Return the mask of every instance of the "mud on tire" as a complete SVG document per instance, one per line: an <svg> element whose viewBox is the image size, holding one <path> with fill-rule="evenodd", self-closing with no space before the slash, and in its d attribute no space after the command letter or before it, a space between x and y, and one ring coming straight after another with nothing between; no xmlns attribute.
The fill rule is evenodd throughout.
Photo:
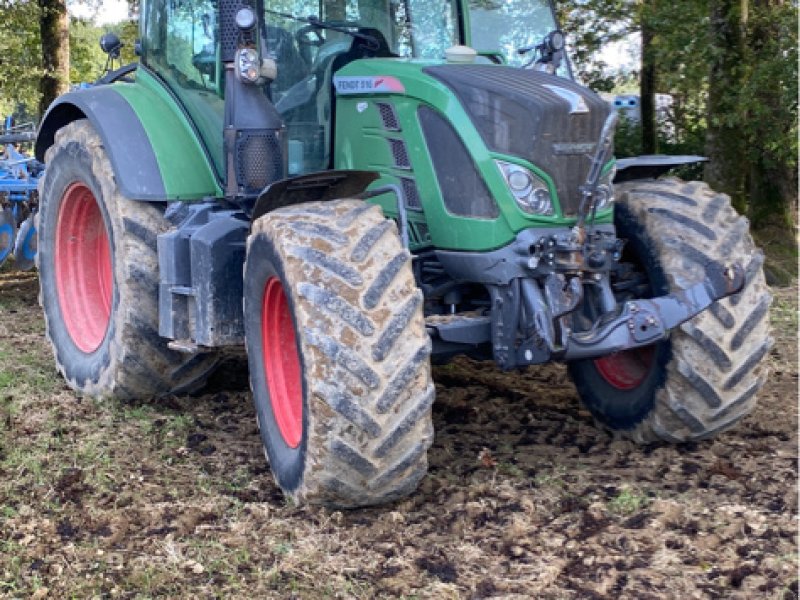
<svg viewBox="0 0 800 600"><path fill-rule="evenodd" d="M245 323L250 376L262 439L277 483L294 501L343 507L371 505L393 500L412 493L427 470L427 452L433 437L431 409L435 393L429 366L430 343L424 324L421 293L414 284L409 253L402 247L394 223L385 219L380 208L353 199L304 204L269 212L254 223L248 246L245 270ZM262 319L269 319L275 305L265 301L280 283L292 324L285 337L295 336L296 344L282 344L298 364L301 389L300 410L286 410L280 398L271 398L269 361L286 361L285 355L266 345L275 338L262 329ZM296 427L285 427L286 420L295 422ZM291 374L292 368L278 370Z"/></svg>
<svg viewBox="0 0 800 600"><path fill-rule="evenodd" d="M657 441L682 442L708 438L732 426L754 408L758 391L765 382L766 370L763 360L773 344L768 325L768 310L771 300L762 271L763 253L754 247L747 219L737 214L726 195L714 192L704 183L665 179L631 181L616 186L618 236L628 239L628 247L648 274L653 293L658 295L686 288L705 277L705 266L715 262L727 265L737 261L745 267L745 287L738 293L715 303L707 310L674 330L667 341L659 343L653 352L650 371L635 388L619 390L601 375L594 360L579 361L570 365L570 372L583 401L601 424L641 443Z"/></svg>
<svg viewBox="0 0 800 600"><path fill-rule="evenodd" d="M40 276L40 303L44 310L47 337L53 348L58 369L72 388L90 396L141 399L195 388L202 384L216 363L216 357L210 354L188 355L171 351L158 333L158 265L156 237L170 226L163 216L163 205L127 200L118 192L112 168L98 135L86 119L67 124L56 133L55 144L46 153L47 170L39 185L41 208L38 214L39 251L36 258ZM106 279L92 288L93 264L85 258L95 249L103 248L108 254ZM70 237L77 250L72 254L62 252L69 241L62 241L57 253L59 231L62 238ZM100 287L107 296L105 304L91 298ZM107 312L96 320L91 318L94 307ZM99 244L94 236L106 235L107 243ZM72 216L72 227L59 220ZM89 284L75 284L76 280L85 279ZM86 251L79 250L82 244L90 245ZM63 308L59 293L68 305ZM67 277L80 274L84 277Z"/></svg>

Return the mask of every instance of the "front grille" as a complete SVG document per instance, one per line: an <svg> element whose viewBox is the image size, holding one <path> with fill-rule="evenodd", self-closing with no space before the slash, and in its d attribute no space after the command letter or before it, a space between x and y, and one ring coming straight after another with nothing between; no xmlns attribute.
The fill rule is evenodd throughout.
<svg viewBox="0 0 800 600"><path fill-rule="evenodd" d="M431 239L428 227L426 223L417 222L413 224L413 227L416 231L416 236L419 244L427 244L431 242Z"/></svg>
<svg viewBox="0 0 800 600"><path fill-rule="evenodd" d="M252 132L242 132L236 142L237 164L237 184L247 194L258 193L269 184L281 178L283 170L282 145L277 131L259 131L258 133Z"/></svg>
<svg viewBox="0 0 800 600"><path fill-rule="evenodd" d="M443 82L456 94L488 148L496 152L524 158L550 175L555 182L560 206L564 215L576 215L581 199L579 186L583 183L590 168L592 148L597 141L610 108L607 103L594 93L567 79L537 71L490 65L445 65L424 69L427 74ZM576 109L579 102L589 109L587 113Z"/></svg>
<svg viewBox="0 0 800 600"><path fill-rule="evenodd" d="M499 217L499 210L484 181L477 169L469 152L452 126L441 114L430 108L424 106L419 109L418 115L437 177L440 189L446 209L453 215L475 218L493 219Z"/></svg>

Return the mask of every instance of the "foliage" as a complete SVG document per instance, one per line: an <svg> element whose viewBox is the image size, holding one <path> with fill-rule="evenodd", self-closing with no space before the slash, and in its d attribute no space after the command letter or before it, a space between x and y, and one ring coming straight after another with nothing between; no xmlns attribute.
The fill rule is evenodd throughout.
<svg viewBox="0 0 800 600"><path fill-rule="evenodd" d="M96 26L87 21L79 19L73 19L70 26L71 69L70 78L73 85L81 83L89 83L95 81L102 73L107 59L99 44L100 37L105 33L112 32L118 35L123 44L121 55L121 63L126 64L135 61L134 46L138 31L137 25L135 20L124 21L114 25L103 27Z"/></svg>
<svg viewBox="0 0 800 600"><path fill-rule="evenodd" d="M73 19L70 24L70 80L72 84L93 81L100 75L105 59L105 55L99 45L98 41L102 31L87 21L80 19Z"/></svg>
<svg viewBox="0 0 800 600"><path fill-rule="evenodd" d="M562 28L569 34L571 55L578 78L595 90L609 92L628 79L630 74L613 65L609 65L601 56L602 51L608 44L623 40L640 31L639 10L639 2L635 0L568 0L563 2L558 2L557 11Z"/></svg>
<svg viewBox="0 0 800 600"><path fill-rule="evenodd" d="M610 511L619 515L625 516L633 514L644 508L649 503L649 498L639 491L626 486L618 494L618 495L609 501L608 506Z"/></svg>
<svg viewBox="0 0 800 600"><path fill-rule="evenodd" d="M732 91L740 105L739 120L733 125L744 132L747 160L754 168L749 177L750 193L758 199L755 205L749 208L754 224L773 223L778 219L789 225L793 223L797 207L798 138L798 74L797 7L794 2L762 2L755 5L746 26L746 68L741 89Z"/></svg>
<svg viewBox="0 0 800 600"><path fill-rule="evenodd" d="M32 120L36 116L40 95L39 82L44 72L42 65L39 23L42 10L37 2L26 0L0 0L0 116L14 114L18 121ZM106 58L99 46L100 35L108 31L114 31L123 40L122 59L123 63L134 61L134 41L137 36L137 25L135 20L125 21L109 27L98 27L84 19L72 19L70 25L70 83L74 85L84 82L93 82L101 75Z"/></svg>
<svg viewBox="0 0 800 600"><path fill-rule="evenodd" d="M743 151L731 153L743 163L727 171L741 174L743 197L739 205L758 225L777 213L790 222L796 203L798 141L797 94L797 3L792 0L742 0L728 3L711 0L566 0L559 3L559 16L574 46L572 54L578 76L588 85L599 91L630 92L630 79L639 75L604 62L600 52L606 44L640 32L645 25L654 34L648 49L649 57L656 65L656 92L671 97L671 105L660 114L658 151L667 154L705 154L710 150L712 161L732 160L708 143L709 128L727 130ZM712 16L719 4L729 4L736 10L745 9L740 37L741 48L731 48L728 40L715 37ZM639 154L637 139L640 129L635 123L622 123L616 141L618 156ZM727 62L730 67L721 77L711 78L712 65L725 64L725 56L741 52L741 59ZM712 93L717 101L711 106L708 99Z"/></svg>
<svg viewBox="0 0 800 600"><path fill-rule="evenodd" d="M38 84L42 75L40 41L38 26L39 8L37 3L29 0L0 0L0 116L15 113L23 121L29 115L35 115L39 97Z"/></svg>
<svg viewBox="0 0 800 600"><path fill-rule="evenodd" d="M622 115L620 115L614 138L614 153L616 157L621 158L635 156L641 153L641 127L637 122Z"/></svg>

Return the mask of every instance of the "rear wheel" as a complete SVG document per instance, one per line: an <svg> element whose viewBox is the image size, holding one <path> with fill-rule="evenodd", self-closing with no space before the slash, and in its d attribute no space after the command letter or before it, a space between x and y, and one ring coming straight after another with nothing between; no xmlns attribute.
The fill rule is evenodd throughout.
<svg viewBox="0 0 800 600"><path fill-rule="evenodd" d="M117 190L112 169L98 135L87 121L81 120L69 124L57 132L55 144L47 151L47 168L40 184L41 209L38 215L38 265L40 273L40 302L44 310L47 336L53 347L58 369L73 388L90 396L141 399L195 387L206 379L217 359L209 354L190 356L169 350L164 339L158 335L158 268L156 237L169 226L159 205L127 200Z"/></svg>
<svg viewBox="0 0 800 600"><path fill-rule="evenodd" d="M655 296L685 289L704 277L707 264L740 262L746 269L746 285L740 293L717 302L701 314L672 331L670 338L653 346L622 352L595 360L576 361L568 367L582 400L601 424L638 442L666 441L679 442L708 438L734 425L754 408L756 394L766 377L763 359L774 342L769 336L767 313L771 298L762 275L763 254L753 246L746 219L735 213L727 196L714 192L703 183L667 179L632 181L617 186L616 223L619 237L627 240L624 260L631 263L639 284L634 290L639 297ZM617 300L628 299L621 293Z"/></svg>
<svg viewBox="0 0 800 600"><path fill-rule="evenodd" d="M274 476L283 491L297 501L343 507L371 505L398 499L413 491L427 470L427 450L432 441L431 406L435 395L429 367L430 344L422 314L422 295L415 285L408 252L402 247L394 225L383 217L380 208L353 199L305 204L276 210L256 220L248 242L244 299L247 348L251 382L261 435Z"/></svg>

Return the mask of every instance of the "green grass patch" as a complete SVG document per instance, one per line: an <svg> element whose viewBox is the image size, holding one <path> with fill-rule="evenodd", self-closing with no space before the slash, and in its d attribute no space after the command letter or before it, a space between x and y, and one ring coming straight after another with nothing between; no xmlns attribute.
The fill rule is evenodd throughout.
<svg viewBox="0 0 800 600"><path fill-rule="evenodd" d="M625 516L632 515L645 507L649 502L648 497L636 489L626 487L621 490L617 496L608 502L608 509L612 512L618 515Z"/></svg>
<svg viewBox="0 0 800 600"><path fill-rule="evenodd" d="M790 329L796 332L800 324L800 317L798 314L798 306L797 297L793 295L789 296L782 294L774 296L770 312L771 322L774 327L785 329Z"/></svg>

